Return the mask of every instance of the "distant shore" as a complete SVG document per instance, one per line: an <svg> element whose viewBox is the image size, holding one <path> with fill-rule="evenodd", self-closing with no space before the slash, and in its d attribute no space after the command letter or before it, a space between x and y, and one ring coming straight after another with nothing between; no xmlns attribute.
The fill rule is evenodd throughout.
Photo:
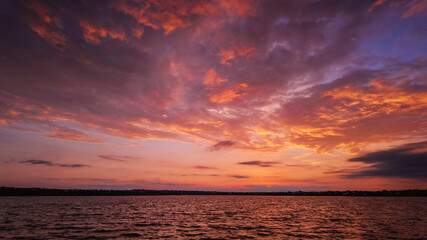
<svg viewBox="0 0 427 240"><path fill-rule="evenodd" d="M137 196L160 195L248 195L271 196L385 196L394 197L399 196L422 197L427 197L427 189L423 190L416 189L406 190L393 190L371 191L321 191L317 192L313 191L309 192L301 191L277 192L235 192L213 191L202 191L180 190L147 190L143 189L125 190L106 190L100 189L96 190L78 189L61 189L39 188L28 188L6 187L0 187L0 196Z"/></svg>

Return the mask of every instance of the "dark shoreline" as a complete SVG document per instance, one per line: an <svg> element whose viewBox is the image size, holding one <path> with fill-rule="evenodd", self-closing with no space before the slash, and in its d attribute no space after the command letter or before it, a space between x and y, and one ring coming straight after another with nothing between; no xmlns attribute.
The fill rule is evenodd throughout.
<svg viewBox="0 0 427 240"><path fill-rule="evenodd" d="M295 191L291 192L232 192L210 191L199 191L177 190L147 190L143 189L125 190L105 190L65 189L33 188L0 187L0 196L138 196L161 195L242 195L265 196L378 196L397 197L401 196L420 197L427 197L427 189L423 190L416 189L410 190L398 190L366 191L332 191L310 192Z"/></svg>

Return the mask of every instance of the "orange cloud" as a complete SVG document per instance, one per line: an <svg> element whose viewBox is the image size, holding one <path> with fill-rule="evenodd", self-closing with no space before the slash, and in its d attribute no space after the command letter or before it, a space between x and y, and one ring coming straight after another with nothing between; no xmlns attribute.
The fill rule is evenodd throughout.
<svg viewBox="0 0 427 240"><path fill-rule="evenodd" d="M186 2L170 0L163 1L155 0L148 0L140 4L135 1L134 4L120 3L116 4L116 8L124 13L134 17L138 22L138 23L156 30L163 29L164 33L167 35L179 28L185 28L191 26L191 17L195 15L210 15L214 16L218 15L220 9L228 11L241 17L254 14L253 4L249 1L233 0L218 0L213 3L206 1L192 1Z"/></svg>
<svg viewBox="0 0 427 240"><path fill-rule="evenodd" d="M253 7L256 3L251 1L245 0L216 0L222 8L231 11L235 12L237 15L241 17L249 15L254 15L255 13L255 8Z"/></svg>
<svg viewBox="0 0 427 240"><path fill-rule="evenodd" d="M0 119L0 123L5 124L10 124L12 129L17 129L29 132L35 132L40 133L49 138L77 141L97 143L103 143L102 139L90 136L80 131L56 125L54 122L59 121L77 122L66 116L54 113L50 107L24 105L26 99L19 98L15 98L13 109L9 109L4 117L4 122ZM34 124L39 125L40 128L28 128L24 126L16 125L17 124Z"/></svg>
<svg viewBox="0 0 427 240"><path fill-rule="evenodd" d="M138 38L141 38L143 34L143 28L133 28L132 31L133 35Z"/></svg>
<svg viewBox="0 0 427 240"><path fill-rule="evenodd" d="M412 6L406 11L405 12L402 16L402 18L408 18L417 13L421 13L426 11L427 9L427 0L421 0L416 4Z"/></svg>
<svg viewBox="0 0 427 240"><path fill-rule="evenodd" d="M62 27L61 21L60 21L59 17L55 16L50 9L46 6L37 1L29 1L27 4L27 8L34 12L35 16L29 20L29 25L32 30L47 41L56 46L62 46L66 44L66 37L61 33Z"/></svg>
<svg viewBox="0 0 427 240"><path fill-rule="evenodd" d="M168 34L178 28L184 28L189 26L191 24L179 16L174 14L168 13L162 13L164 14L156 15L155 14L156 17L159 16L158 19L162 19L162 27L165 31L165 34Z"/></svg>
<svg viewBox="0 0 427 240"><path fill-rule="evenodd" d="M245 56L246 58L250 58L252 55L254 51L254 48L249 46L245 46L247 47L243 47L236 50L237 54L237 55L241 56Z"/></svg>
<svg viewBox="0 0 427 240"><path fill-rule="evenodd" d="M203 80L203 84L207 86L208 87L213 87L219 85L228 81L226 78L223 78L219 76L217 72L216 72L214 68L211 68L205 75Z"/></svg>
<svg viewBox="0 0 427 240"><path fill-rule="evenodd" d="M377 81L372 82L370 87L367 91L348 86L331 90L324 93L323 96L327 97L328 96L340 101L340 105L333 109L322 109L325 111L318 117L339 123L343 123L370 117L381 114L403 114L410 113L415 114L427 108L427 93L423 92L417 93L409 93L399 88L385 85L383 81ZM348 110L352 108L352 112Z"/></svg>
<svg viewBox="0 0 427 240"><path fill-rule="evenodd" d="M253 47L245 46L244 47L231 49L223 49L219 54L218 52L218 56L222 56L221 61L221 63L229 66L233 63L229 61L233 60L236 56L246 57L248 59L251 57L254 51L254 49Z"/></svg>
<svg viewBox="0 0 427 240"><path fill-rule="evenodd" d="M382 4L388 0L378 0L370 7L369 12L371 12L378 6Z"/></svg>
<svg viewBox="0 0 427 240"><path fill-rule="evenodd" d="M84 38L86 42L97 44L100 44L102 38L107 38L118 39L123 41L124 40L126 36L124 32L119 30L120 31L112 30L107 30L104 28L100 26L96 26L88 23L84 21L80 21L80 26L82 27L83 35Z"/></svg>
<svg viewBox="0 0 427 240"><path fill-rule="evenodd" d="M317 152L329 152L335 149L343 149L347 151L375 143L396 141L410 135L413 139L426 134L427 93L421 91L411 92L403 88L387 84L389 80L385 81L379 80L373 81L369 87L345 86L314 94L309 97L295 99L271 109L265 107L265 96L262 105L254 105L252 100L257 87L244 83L233 84L223 79L213 68L207 72L206 88L208 100L213 103L204 110L188 109L177 114L172 111L168 112L163 109L156 108L157 117L124 118L119 121L113 117L94 114L80 114L63 112L52 103L51 107L36 104L27 99L22 99L7 95L3 97L4 110L0 115L0 122L11 127L20 127L29 124L38 126L39 132L47 137L77 141L96 142L101 139L92 138L84 133L60 128L58 125L64 122L71 122L85 126L104 134L132 139L165 139L177 141L192 141L192 139L201 139L209 142L234 141L233 148L255 151L275 152L285 149L292 145L317 150ZM164 96L154 90L149 99L160 102ZM234 101L243 98L249 102L243 101Z"/></svg>
<svg viewBox="0 0 427 240"><path fill-rule="evenodd" d="M159 1L152 0L145 2L144 6L131 6L124 3L120 3L117 7L119 10L129 15L134 17L139 23L152 28L156 30L160 28L164 30L165 34L168 34L178 28L184 28L190 26L190 23L187 17L190 10L189 6L185 4L181 4L175 1L168 1L167 4L158 2ZM199 11L203 11L200 8Z"/></svg>
<svg viewBox="0 0 427 240"><path fill-rule="evenodd" d="M65 140L78 141L83 142L102 143L102 139L95 137L90 136L83 133L79 131L72 129L60 127L55 127L53 133L46 135L49 138L60 139Z"/></svg>
<svg viewBox="0 0 427 240"><path fill-rule="evenodd" d="M201 2L195 6L191 9L191 11L193 14L202 15L216 15L218 12L218 7L208 2Z"/></svg>
<svg viewBox="0 0 427 240"><path fill-rule="evenodd" d="M410 92L399 87L386 85L384 81L377 80L372 82L370 88L362 88L347 86L330 90L323 93L319 98L315 97L305 99L293 106L289 105L286 109L288 113L285 126L290 130L288 141L294 144L301 145L322 152L327 152L335 148L343 147L349 150L356 147L360 147L377 142L389 142L409 135L416 136L421 136L426 133L419 130L427 127L427 122L424 120L427 112L427 92ZM402 119L406 119L404 125L400 124Z"/></svg>
<svg viewBox="0 0 427 240"><path fill-rule="evenodd" d="M209 94L208 96L210 101L213 103L216 103L221 104L229 102L237 98L239 98L248 94L246 91L248 89L248 85L245 83L239 83L241 84L236 84L228 88L220 90L219 92Z"/></svg>

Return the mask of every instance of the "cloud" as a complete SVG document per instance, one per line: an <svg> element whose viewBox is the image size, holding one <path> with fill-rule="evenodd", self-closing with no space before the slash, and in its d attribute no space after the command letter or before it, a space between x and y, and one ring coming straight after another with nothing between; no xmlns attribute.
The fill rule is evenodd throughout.
<svg viewBox="0 0 427 240"><path fill-rule="evenodd" d="M217 151L228 148L233 147L231 146L235 145L235 142L231 141L223 141L219 142L213 145L208 149L211 151Z"/></svg>
<svg viewBox="0 0 427 240"><path fill-rule="evenodd" d="M83 34L85 41L91 43L96 44L100 44L102 39L104 38L108 38L121 40L125 40L126 36L124 32L119 30L120 31L112 30L108 30L100 26L93 25L84 21L80 21L80 25L82 28ZM143 34L138 32L136 34L138 35Z"/></svg>
<svg viewBox="0 0 427 240"><path fill-rule="evenodd" d="M155 0L151 0L142 2L135 1L121 2L113 4L114 8L126 14L135 18L139 24L156 30L163 29L165 36L179 29L190 27L195 23L191 20L204 15L209 15L216 16L220 10L224 10L231 15L236 15L240 17L244 17L248 15L253 15L254 6L256 5L255 2L249 1L234 0L230 1L199 1L177 2L172 0L168 0L160 2Z"/></svg>
<svg viewBox="0 0 427 240"><path fill-rule="evenodd" d="M65 35L61 33L62 28L62 24L60 18L51 10L49 6L45 5L38 1L30 1L25 4L27 8L35 14L28 15L28 21L30 28L40 36L50 43L56 46L60 47L64 47L66 44L66 39Z"/></svg>
<svg viewBox="0 0 427 240"><path fill-rule="evenodd" d="M343 168L339 168L333 167L332 169L327 171L323 172L323 174L346 174L355 172L362 171L366 169L365 167L361 167Z"/></svg>
<svg viewBox="0 0 427 240"><path fill-rule="evenodd" d="M53 126L53 132L45 135L49 138L66 140L75 141L87 142L92 143L102 143L104 142L101 138L89 136L90 135L85 134L80 131L73 129L62 127L55 126L54 128Z"/></svg>
<svg viewBox="0 0 427 240"><path fill-rule="evenodd" d="M316 167L316 166L304 164L286 164L287 167L298 167L305 168Z"/></svg>
<svg viewBox="0 0 427 240"><path fill-rule="evenodd" d="M223 88L215 91L211 91L208 95L209 99L212 103L222 104L227 103L240 98L247 95L248 85L249 84L243 83L238 83L227 88Z"/></svg>
<svg viewBox="0 0 427 240"><path fill-rule="evenodd" d="M338 5L329 1L300 2L258 1L122 1L109 3L77 0L72 2L50 1L32 1L28 5L16 0L2 4L0 50L2 54L0 104L0 125L4 128L33 132L49 138L98 143L111 140L110 136L142 141L149 139L189 142L201 140L211 143L210 151L234 148L262 152L280 152L295 145L321 152L329 152L341 148L350 149L380 142L392 142L403 138L410 139L425 136L425 83L427 62L425 58L418 59L377 56L378 52L371 53L359 50L374 37L370 28L383 29L384 22L402 21L399 14L390 15L393 21L388 21L383 11L396 11L377 4L378 15L366 13L373 5L373 1L352 1ZM33 30L34 26L41 26L44 32ZM408 45L408 40L401 38L400 43ZM67 45L64 49L58 51L58 45ZM384 32L378 31L377 35L386 36ZM99 135L107 136L100 140Z"/></svg>
<svg viewBox="0 0 427 240"><path fill-rule="evenodd" d="M197 166L192 166L192 168L199 169L207 169L205 170L212 169L219 169L215 167L205 166L199 165Z"/></svg>
<svg viewBox="0 0 427 240"><path fill-rule="evenodd" d="M229 175L229 177L240 179L249 178L249 176L239 175Z"/></svg>
<svg viewBox="0 0 427 240"><path fill-rule="evenodd" d="M414 15L414 14L421 13L425 12L427 9L427 0L420 0L420 1L413 5L406 11L404 13L402 16L402 18L408 18Z"/></svg>
<svg viewBox="0 0 427 240"><path fill-rule="evenodd" d="M222 57L220 62L223 64L230 66L232 65L233 61L237 56L244 57L247 59L248 59L252 56L255 49L252 47L248 46L244 46L242 47L234 47L230 49L222 49L217 55Z"/></svg>
<svg viewBox="0 0 427 240"><path fill-rule="evenodd" d="M209 88L219 85L228 81L227 79L220 77L213 67L206 72L206 73L203 80L203 84L207 86Z"/></svg>
<svg viewBox="0 0 427 240"><path fill-rule="evenodd" d="M213 177L218 177L222 175L216 174L183 174L180 176L201 176L206 177L204 176Z"/></svg>
<svg viewBox="0 0 427 240"><path fill-rule="evenodd" d="M271 161L246 161L244 162L239 162L238 164L244 165L248 165L264 167L272 167L272 166L280 163L281 162Z"/></svg>
<svg viewBox="0 0 427 240"><path fill-rule="evenodd" d="M387 0L378 0L373 4L372 5L369 10L369 12L373 11L375 8L385 3Z"/></svg>
<svg viewBox="0 0 427 240"><path fill-rule="evenodd" d="M189 26L190 24L187 13L188 10L188 6L184 4L177 4L171 1L167 4L160 4L155 1L147 1L141 5L128 4L125 2L121 2L116 5L117 9L128 15L132 16L142 25L156 29L162 28L165 34L169 34L178 28L184 28Z"/></svg>
<svg viewBox="0 0 427 240"><path fill-rule="evenodd" d="M121 155L110 154L108 155L98 155L98 157L107 160L109 160L123 162L130 160L136 160L141 158L133 156Z"/></svg>
<svg viewBox="0 0 427 240"><path fill-rule="evenodd" d="M425 133L422 126L426 126L426 122L422 120L425 116L425 109L427 109L427 96L425 91L416 91L409 89L403 85L396 85L390 80L375 80L363 83L364 75L357 74L360 82L347 83L343 86L334 86L347 81L346 76L329 84L328 89L321 89L327 86L318 86L319 91L308 97L297 98L284 104L279 115L282 120L282 125L291 127L288 141L295 144L303 145L321 152L326 152L341 146L345 146L349 149L374 142L389 141L407 135L422 137ZM403 118L405 118L405 124L400 125ZM347 79L354 80L350 74ZM397 124L401 127L396 128Z"/></svg>
<svg viewBox="0 0 427 240"><path fill-rule="evenodd" d="M67 168L74 168L89 167L89 165L81 164L62 164L56 163L49 161L33 159L29 159L31 160L25 160L19 161L19 163L33 165L40 165L51 166L55 166Z"/></svg>
<svg viewBox="0 0 427 240"><path fill-rule="evenodd" d="M368 153L359 157L349 159L348 162L360 162L371 165L366 169L352 172L343 176L347 178L377 177L390 178L396 178L419 179L427 180L427 142L419 142L417 143L412 143L386 150Z"/></svg>
<svg viewBox="0 0 427 240"><path fill-rule="evenodd" d="M253 15L255 10L254 10L257 4L257 1L237 0L218 0L219 3L221 7L227 10L235 12L237 15L242 17L248 15Z"/></svg>

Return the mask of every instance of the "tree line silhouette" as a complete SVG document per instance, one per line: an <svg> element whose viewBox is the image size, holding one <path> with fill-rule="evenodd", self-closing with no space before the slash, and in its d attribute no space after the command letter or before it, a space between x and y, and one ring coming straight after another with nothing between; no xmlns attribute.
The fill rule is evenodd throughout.
<svg viewBox="0 0 427 240"><path fill-rule="evenodd" d="M213 191L202 191L180 190L148 190L144 189L124 190L87 189L61 189L39 188L28 188L6 187L0 187L0 196L133 196L156 195L249 195L272 196L415 196L427 196L427 189L423 190L416 189L406 190L393 190L371 191L299 191L277 192L235 192Z"/></svg>

